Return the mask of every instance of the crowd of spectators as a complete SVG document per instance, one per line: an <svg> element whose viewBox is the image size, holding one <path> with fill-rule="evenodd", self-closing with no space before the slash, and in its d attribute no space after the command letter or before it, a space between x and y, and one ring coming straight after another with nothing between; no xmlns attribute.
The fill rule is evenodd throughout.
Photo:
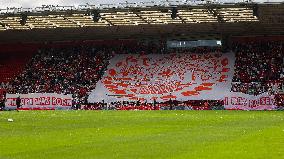
<svg viewBox="0 0 284 159"><path fill-rule="evenodd" d="M284 90L284 46L282 41L274 42L269 42L258 42L242 43L238 43L234 44L233 50L236 54L235 69L235 73L233 78L232 89L233 92L242 92L248 94L256 95L260 94L264 92L268 92L271 94L275 94Z"/></svg>
<svg viewBox="0 0 284 159"><path fill-rule="evenodd" d="M111 51L106 49L100 50L95 49L95 47L85 46L78 46L80 47L62 48L40 49L37 54L33 57L26 67L15 79L10 82L8 89L7 89L9 93L18 93L22 94L27 93L52 93L73 94L75 98L83 99L83 97L87 95L87 92L95 88L97 82L103 74L108 64L108 59L111 57L112 53Z"/></svg>

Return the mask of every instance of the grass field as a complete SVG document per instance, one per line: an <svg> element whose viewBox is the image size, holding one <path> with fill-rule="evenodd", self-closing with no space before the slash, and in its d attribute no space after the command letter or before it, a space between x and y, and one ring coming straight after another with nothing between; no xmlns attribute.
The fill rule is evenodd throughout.
<svg viewBox="0 0 284 159"><path fill-rule="evenodd" d="M262 158L266 159L279 158L284 158L284 112L266 111L24 111L22 112L0 112L0 159L46 159L44 158L55 159L61 158L68 159L74 159L83 158L89 159L96 158L100 159L109 158L128 158L132 159L143 158L211 158L229 159L240 158L257 159ZM14 119L14 122L7 122L8 117Z"/></svg>

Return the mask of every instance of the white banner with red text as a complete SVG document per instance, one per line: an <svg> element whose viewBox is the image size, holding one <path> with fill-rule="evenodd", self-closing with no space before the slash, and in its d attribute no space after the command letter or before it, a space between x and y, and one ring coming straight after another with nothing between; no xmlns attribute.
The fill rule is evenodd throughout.
<svg viewBox="0 0 284 159"><path fill-rule="evenodd" d="M227 94L225 94L224 101L224 105L225 109L232 110L273 110L277 109L277 107L275 101L274 95L269 95L268 93L264 93L256 96L252 95L250 95L238 92L231 92Z"/></svg>
<svg viewBox="0 0 284 159"><path fill-rule="evenodd" d="M19 96L21 99L21 108L19 109L28 110L50 110L71 109L72 105L72 101L73 99L71 94L66 95L62 94L50 93L31 93L27 94L7 94L6 97L6 101L5 106L6 104L6 109L10 109L12 110L17 108L16 104L16 100Z"/></svg>

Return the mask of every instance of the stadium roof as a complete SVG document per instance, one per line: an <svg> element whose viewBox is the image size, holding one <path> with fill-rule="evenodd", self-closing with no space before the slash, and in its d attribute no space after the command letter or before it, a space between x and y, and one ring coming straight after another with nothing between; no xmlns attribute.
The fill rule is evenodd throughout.
<svg viewBox="0 0 284 159"><path fill-rule="evenodd" d="M147 8L141 7L132 8L102 9L98 10L94 9L76 10L65 10L55 9L51 11L39 10L36 12L21 13L13 14L3 13L0 17L0 23L2 30L24 30L48 28L71 28L101 26L111 26L134 25L134 26L141 25L183 24L200 23L229 22L227 23L239 22L258 21L253 5L206 5L201 6L179 6L174 9L171 7L151 7Z"/></svg>
<svg viewBox="0 0 284 159"><path fill-rule="evenodd" d="M222 4L248 3L283 3L283 0L158 0L160 1L152 0L99 0L93 1L95 0L63 0L65 1L59 0L1 0L0 12L5 13L9 12L26 11L33 11L44 7L45 9L50 8L50 9L58 7L62 9L76 9L76 10L84 8L91 8L91 9L95 8L100 9L107 8L111 8L115 7L116 8L135 7L158 6L165 6L188 5L196 5L205 4L209 2L211 3Z"/></svg>
<svg viewBox="0 0 284 159"><path fill-rule="evenodd" d="M214 4L198 5L180 5L175 8L177 11L174 18L172 17L173 13L173 7L158 6L150 7L137 7L119 8L97 9L89 9L84 8L80 10L76 9L62 10L55 8L55 10L44 10L26 13L21 11L16 13L6 13L0 14L0 37L0 42L17 41L35 41L56 40L85 39L124 38L151 37L178 37L185 38L198 36L211 37L232 35L236 36L247 35L284 35L284 4L267 4L241 3L239 4L226 4L218 5ZM91 11L96 11L100 18L96 19L95 14Z"/></svg>

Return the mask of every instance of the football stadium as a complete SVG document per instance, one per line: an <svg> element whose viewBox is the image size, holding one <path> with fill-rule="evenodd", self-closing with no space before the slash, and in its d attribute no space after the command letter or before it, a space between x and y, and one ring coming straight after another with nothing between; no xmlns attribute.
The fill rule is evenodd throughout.
<svg viewBox="0 0 284 159"><path fill-rule="evenodd" d="M77 2L68 3L26 7L13 7L3 2L0 6L0 159L28 159L121 158L142 158L219 159L223 158L246 159L284 158L284 3L280 1L193 1L187 0L167 1L139 1L133 0L116 3L101 3L77 5Z"/></svg>

